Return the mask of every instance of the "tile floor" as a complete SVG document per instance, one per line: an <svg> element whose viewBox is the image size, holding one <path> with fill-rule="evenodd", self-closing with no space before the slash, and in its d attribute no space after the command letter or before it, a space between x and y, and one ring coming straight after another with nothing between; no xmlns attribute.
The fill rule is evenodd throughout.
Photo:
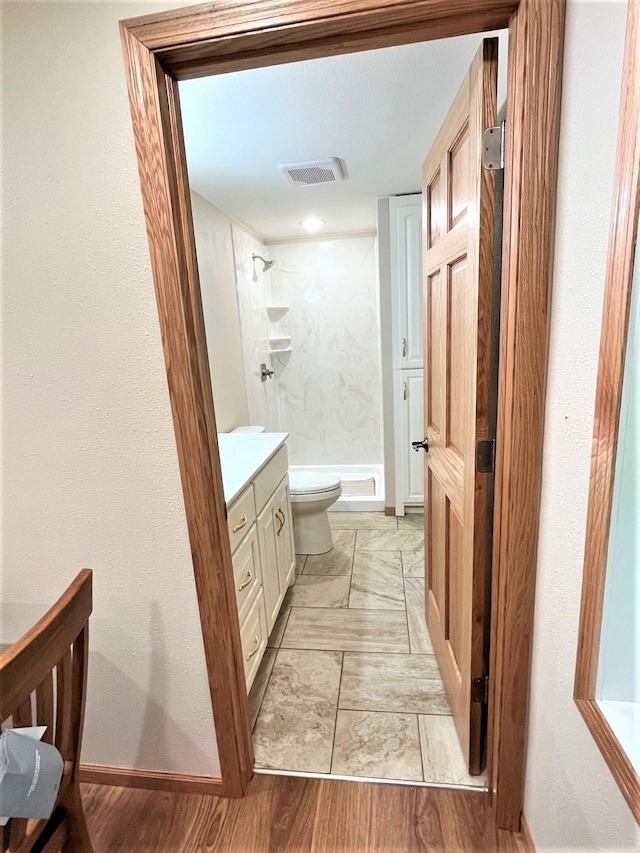
<svg viewBox="0 0 640 853"><path fill-rule="evenodd" d="M257 768L398 780L482 786L485 778L468 776L424 618L424 539L421 514L396 519L379 513L329 513L335 547L326 555L297 557L296 582L287 594L249 698Z"/></svg>

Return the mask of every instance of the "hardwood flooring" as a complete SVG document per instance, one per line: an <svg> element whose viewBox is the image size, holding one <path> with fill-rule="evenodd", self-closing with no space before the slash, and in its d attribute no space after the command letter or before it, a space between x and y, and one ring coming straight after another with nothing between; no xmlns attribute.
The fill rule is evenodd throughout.
<svg viewBox="0 0 640 853"><path fill-rule="evenodd" d="M523 837L494 829L491 812L484 794L448 790L275 776L255 775L245 798L232 800L193 794L181 794L91 785L82 785L84 807L95 853L288 853L446 853L531 853Z"/></svg>

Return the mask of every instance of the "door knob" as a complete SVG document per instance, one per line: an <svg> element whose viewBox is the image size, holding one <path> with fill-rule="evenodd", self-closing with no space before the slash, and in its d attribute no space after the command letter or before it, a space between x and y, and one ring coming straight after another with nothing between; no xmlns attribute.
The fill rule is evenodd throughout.
<svg viewBox="0 0 640 853"><path fill-rule="evenodd" d="M427 453L429 449L428 441L426 437L425 439L421 441L411 442L414 451L418 452L422 448Z"/></svg>

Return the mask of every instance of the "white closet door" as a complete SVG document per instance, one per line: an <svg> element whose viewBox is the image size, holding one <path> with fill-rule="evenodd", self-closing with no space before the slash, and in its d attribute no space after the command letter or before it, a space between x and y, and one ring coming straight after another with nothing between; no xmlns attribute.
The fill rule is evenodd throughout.
<svg viewBox="0 0 640 853"><path fill-rule="evenodd" d="M422 194L414 194L409 196L394 197L390 198L390 236L392 291L394 306L394 369L415 369L423 367L422 293Z"/></svg>
<svg viewBox="0 0 640 853"><path fill-rule="evenodd" d="M421 455L412 449L411 442L424 440L423 420L423 371L420 369L395 371L396 398L400 414L400 427L396 450L396 495L396 510L403 515L405 505L422 505L424 501L424 461Z"/></svg>

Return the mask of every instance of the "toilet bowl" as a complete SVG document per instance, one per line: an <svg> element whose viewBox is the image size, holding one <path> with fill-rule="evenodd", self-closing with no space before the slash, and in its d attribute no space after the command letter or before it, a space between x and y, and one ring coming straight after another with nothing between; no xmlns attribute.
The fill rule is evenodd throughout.
<svg viewBox="0 0 640 853"><path fill-rule="evenodd" d="M310 555L326 553L334 547L327 512L328 508L334 504L341 495L342 491L339 478L333 475L320 473L289 471L290 496L292 507L295 550L297 554ZM240 426L231 431L234 433L264 433L264 426Z"/></svg>
<svg viewBox="0 0 640 853"><path fill-rule="evenodd" d="M337 501L342 492L340 480L334 475L289 471L289 480L293 519L295 550L297 554L312 555L326 553L332 549L333 541L327 511L330 506Z"/></svg>

